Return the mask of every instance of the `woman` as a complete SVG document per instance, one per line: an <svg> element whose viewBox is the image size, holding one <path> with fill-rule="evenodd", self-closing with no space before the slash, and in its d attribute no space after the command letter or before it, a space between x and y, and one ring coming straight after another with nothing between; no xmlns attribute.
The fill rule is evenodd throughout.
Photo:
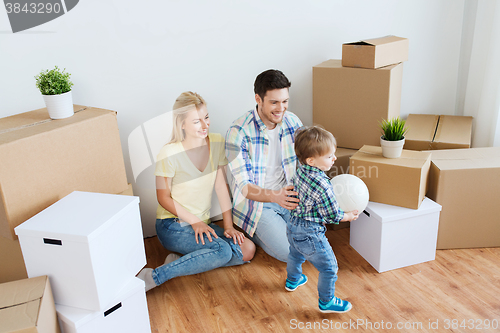
<svg viewBox="0 0 500 333"><path fill-rule="evenodd" d="M224 138L219 134L209 133L210 120L204 99L196 93L184 92L177 99L173 108L173 129L171 141L161 149L155 171L158 203L156 229L158 238L163 246L170 251L180 253L182 257L175 254L168 255L165 264L154 269L144 268L137 276L146 282L147 291L175 277L200 273L222 266L240 265L252 259L255 252L255 245L233 226L230 196L225 180L224 167L228 162L224 152ZM210 222L211 197L214 187L222 210L224 229Z"/></svg>

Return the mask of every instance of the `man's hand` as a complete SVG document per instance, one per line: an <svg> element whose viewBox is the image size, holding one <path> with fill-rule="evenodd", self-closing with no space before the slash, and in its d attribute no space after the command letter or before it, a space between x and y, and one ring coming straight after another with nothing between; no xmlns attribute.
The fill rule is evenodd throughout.
<svg viewBox="0 0 500 333"><path fill-rule="evenodd" d="M294 187L291 185L287 186L286 185L283 189L273 191L273 198L272 202L279 204L282 207L289 210L295 209L298 205L299 199L295 196L298 196L298 193L294 191Z"/></svg>

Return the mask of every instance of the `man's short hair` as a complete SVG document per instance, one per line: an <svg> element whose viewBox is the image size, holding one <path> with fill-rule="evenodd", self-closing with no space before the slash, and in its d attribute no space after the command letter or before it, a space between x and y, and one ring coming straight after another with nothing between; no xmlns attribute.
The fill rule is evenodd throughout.
<svg viewBox="0 0 500 333"><path fill-rule="evenodd" d="M337 145L335 137L329 132L319 126L313 126L309 127L303 127L296 131L295 136L295 153L301 164L306 164L306 159L312 157L318 157L327 154L331 148Z"/></svg>
<svg viewBox="0 0 500 333"><path fill-rule="evenodd" d="M267 91L277 89L290 88L291 83L285 75L281 71L273 69L271 69L263 72L258 75L255 80L254 85L254 92L259 95L262 100L264 100L264 96L266 95Z"/></svg>

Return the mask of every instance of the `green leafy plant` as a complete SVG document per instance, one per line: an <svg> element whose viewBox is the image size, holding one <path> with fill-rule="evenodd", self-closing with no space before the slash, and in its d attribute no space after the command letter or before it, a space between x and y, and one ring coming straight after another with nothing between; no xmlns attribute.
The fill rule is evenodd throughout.
<svg viewBox="0 0 500 333"><path fill-rule="evenodd" d="M38 88L42 95L56 95L65 93L71 90L73 84L70 80L71 74L65 72L65 68L61 71L56 65L55 68L51 70L47 70L41 71L39 75L35 76L37 89Z"/></svg>
<svg viewBox="0 0 500 333"><path fill-rule="evenodd" d="M388 141L398 141L403 139L407 131L405 127L405 121L398 117L390 120L386 120L384 119L380 125L384 139Z"/></svg>

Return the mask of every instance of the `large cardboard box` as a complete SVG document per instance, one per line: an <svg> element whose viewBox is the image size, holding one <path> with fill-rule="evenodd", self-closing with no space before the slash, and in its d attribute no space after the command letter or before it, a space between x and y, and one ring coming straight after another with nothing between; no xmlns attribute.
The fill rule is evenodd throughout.
<svg viewBox="0 0 500 333"><path fill-rule="evenodd" d="M134 276L143 268L146 262L138 197L129 196L75 191L15 228L18 236L27 270L28 276L48 275L51 279L55 303L95 311L102 310L130 280Z"/></svg>
<svg viewBox="0 0 500 333"><path fill-rule="evenodd" d="M0 283L18 280L28 278L20 245L18 240L12 240L4 237L0 237ZM133 196L133 189L131 184L129 184L127 190L118 194Z"/></svg>
<svg viewBox="0 0 500 333"><path fill-rule="evenodd" d="M469 148L471 144L472 122L472 117L468 116L427 115L423 114L410 114L406 121L406 126L408 130L405 137L405 149L416 150L429 150L448 149Z"/></svg>
<svg viewBox="0 0 500 333"><path fill-rule="evenodd" d="M403 150L400 158L386 158L382 156L382 148L373 146L364 146L350 158L350 173L362 179L368 188L370 196L370 201L414 209L418 209L425 196L427 185L427 181L431 160L431 152Z"/></svg>
<svg viewBox="0 0 500 333"><path fill-rule="evenodd" d="M399 116L400 112L402 74L403 70L402 64L393 65L374 70L356 68L342 67L340 60L329 60L313 67L313 122L321 125L336 137L338 146L343 148L358 149L365 145L380 145L381 131L378 123L384 119L388 119Z"/></svg>
<svg viewBox="0 0 500 333"><path fill-rule="evenodd" d="M132 277L126 287L117 294L107 308L101 311L90 311L56 304L56 308L63 333L106 333L117 332L150 333L151 331L144 282L138 278Z"/></svg>
<svg viewBox="0 0 500 333"><path fill-rule="evenodd" d="M47 275L33 278L21 280L0 284L0 331L3 333L59 333L60 331L50 284Z"/></svg>
<svg viewBox="0 0 500 333"><path fill-rule="evenodd" d="M351 67L357 67L373 69L399 63L408 60L409 46L409 39L395 36L387 36L379 38L368 39L357 42L343 44L342 49L342 66Z"/></svg>
<svg viewBox="0 0 500 333"><path fill-rule="evenodd" d="M370 202L365 210L351 226L350 233L350 245L380 273L386 271L434 260L436 252L436 244L441 206L426 197L420 207L416 210L378 203Z"/></svg>
<svg viewBox="0 0 500 333"><path fill-rule="evenodd" d="M128 188L116 116L116 112L88 107L74 106L76 113L71 117L58 120L50 119L45 108L0 119L0 155L2 159L0 166L0 235L12 239L17 239L12 229L75 190L108 193L120 193Z"/></svg>
<svg viewBox="0 0 500 333"><path fill-rule="evenodd" d="M437 245L437 249L492 247L500 246L500 220L496 209L499 202L498 196L500 187L500 147L479 148L444 150L433 151L429 179L429 188L427 196L441 205L442 209Z"/></svg>

